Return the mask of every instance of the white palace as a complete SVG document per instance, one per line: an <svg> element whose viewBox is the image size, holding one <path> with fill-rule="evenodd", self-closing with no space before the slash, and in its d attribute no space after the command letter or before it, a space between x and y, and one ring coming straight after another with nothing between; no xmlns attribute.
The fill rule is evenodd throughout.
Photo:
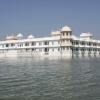
<svg viewBox="0 0 100 100"><path fill-rule="evenodd" d="M52 32L50 37L46 37L36 38L31 34L25 39L24 39L22 34L20 33L15 36L7 36L5 41L0 41L0 57L9 57L16 56L23 57L21 56L36 57L49 57L47 56L53 57L57 56L58 57L63 57L80 56L99 56L100 54L100 40L97 40L93 39L93 35L90 33L89 32L85 33L81 33L79 37L74 36L72 31L70 27L66 26L65 26L60 29L60 30Z"/></svg>

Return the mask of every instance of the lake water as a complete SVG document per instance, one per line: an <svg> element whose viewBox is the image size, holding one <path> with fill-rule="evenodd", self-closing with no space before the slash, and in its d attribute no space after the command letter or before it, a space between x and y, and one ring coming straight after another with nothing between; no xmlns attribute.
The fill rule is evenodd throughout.
<svg viewBox="0 0 100 100"><path fill-rule="evenodd" d="M81 58L61 59L42 59L24 58L0 58L0 100L100 100L100 58L99 58L93 57L95 58Z"/></svg>

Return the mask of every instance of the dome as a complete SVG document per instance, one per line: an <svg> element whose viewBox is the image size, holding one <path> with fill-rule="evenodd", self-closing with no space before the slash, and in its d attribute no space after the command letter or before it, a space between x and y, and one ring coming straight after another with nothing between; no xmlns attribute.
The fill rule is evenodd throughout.
<svg viewBox="0 0 100 100"><path fill-rule="evenodd" d="M81 33L80 36L81 37L92 37L93 35L89 32L85 33Z"/></svg>
<svg viewBox="0 0 100 100"><path fill-rule="evenodd" d="M17 38L23 38L23 36L20 32L17 36Z"/></svg>
<svg viewBox="0 0 100 100"><path fill-rule="evenodd" d="M61 31L72 31L70 27L66 26L62 27Z"/></svg>
<svg viewBox="0 0 100 100"><path fill-rule="evenodd" d="M26 38L31 39L35 38L34 37L33 35L30 35Z"/></svg>

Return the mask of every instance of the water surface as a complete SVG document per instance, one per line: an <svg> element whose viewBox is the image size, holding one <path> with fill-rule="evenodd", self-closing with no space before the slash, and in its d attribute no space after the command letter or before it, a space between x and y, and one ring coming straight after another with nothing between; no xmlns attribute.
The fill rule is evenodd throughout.
<svg viewBox="0 0 100 100"><path fill-rule="evenodd" d="M0 100L100 100L100 58L95 58L82 58L62 59L43 59L25 58L0 58Z"/></svg>

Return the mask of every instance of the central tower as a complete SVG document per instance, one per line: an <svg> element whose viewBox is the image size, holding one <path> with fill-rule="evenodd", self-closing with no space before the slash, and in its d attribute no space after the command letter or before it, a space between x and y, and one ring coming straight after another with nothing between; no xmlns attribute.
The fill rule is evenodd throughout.
<svg viewBox="0 0 100 100"><path fill-rule="evenodd" d="M62 27L60 36L60 40L61 52L62 56L71 56L72 54L72 37L71 39L72 35L72 31L70 27L66 26Z"/></svg>

